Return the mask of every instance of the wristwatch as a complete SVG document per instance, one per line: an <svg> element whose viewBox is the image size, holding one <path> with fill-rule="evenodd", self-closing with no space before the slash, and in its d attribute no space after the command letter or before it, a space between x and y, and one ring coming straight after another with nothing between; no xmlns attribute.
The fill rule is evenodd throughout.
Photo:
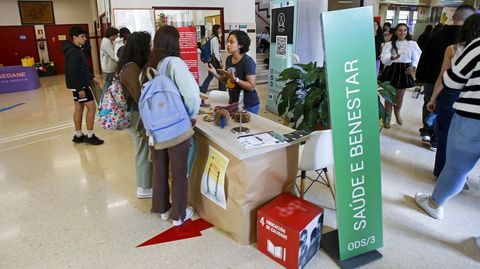
<svg viewBox="0 0 480 269"><path fill-rule="evenodd" d="M240 79L237 77L235 79L235 83L238 83Z"/></svg>

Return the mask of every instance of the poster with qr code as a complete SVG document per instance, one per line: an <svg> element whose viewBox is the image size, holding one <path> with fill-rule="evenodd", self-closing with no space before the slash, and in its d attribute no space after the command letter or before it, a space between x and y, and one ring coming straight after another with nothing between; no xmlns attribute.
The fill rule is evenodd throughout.
<svg viewBox="0 0 480 269"><path fill-rule="evenodd" d="M276 57L281 58L286 58L287 56L287 36L278 36L277 34L276 39Z"/></svg>

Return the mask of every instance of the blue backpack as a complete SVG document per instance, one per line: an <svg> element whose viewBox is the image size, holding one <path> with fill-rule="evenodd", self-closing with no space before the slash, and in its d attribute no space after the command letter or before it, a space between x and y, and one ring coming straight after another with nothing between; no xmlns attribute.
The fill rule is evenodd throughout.
<svg viewBox="0 0 480 269"><path fill-rule="evenodd" d="M202 46L201 48L201 52L200 57L202 62L205 63L209 63L212 59L212 58L211 39L214 37L210 37Z"/></svg>
<svg viewBox="0 0 480 269"><path fill-rule="evenodd" d="M169 141L187 132L191 127L190 119L185 107L182 97L175 83L167 74L167 68L170 61L173 57L166 57L162 63L157 76L143 85L139 102L139 112L147 134L153 138L154 143L160 143Z"/></svg>

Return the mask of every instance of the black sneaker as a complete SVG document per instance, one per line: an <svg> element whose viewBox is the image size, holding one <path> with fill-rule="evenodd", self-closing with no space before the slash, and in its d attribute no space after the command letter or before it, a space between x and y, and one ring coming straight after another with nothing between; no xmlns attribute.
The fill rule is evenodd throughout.
<svg viewBox="0 0 480 269"><path fill-rule="evenodd" d="M95 135L94 133L92 136L93 137L86 137L84 141L82 141L88 144L95 145L100 145L104 143L104 141L100 139L96 136Z"/></svg>
<svg viewBox="0 0 480 269"><path fill-rule="evenodd" d="M76 144L81 143L83 143L87 138L87 136L83 134L80 136L78 136L74 135L72 141L72 142Z"/></svg>

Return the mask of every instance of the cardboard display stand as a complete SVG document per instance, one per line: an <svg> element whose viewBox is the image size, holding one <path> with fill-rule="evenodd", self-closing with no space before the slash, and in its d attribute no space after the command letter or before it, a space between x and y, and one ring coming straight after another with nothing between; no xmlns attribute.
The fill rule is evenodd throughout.
<svg viewBox="0 0 480 269"><path fill-rule="evenodd" d="M307 263L319 250L322 235L321 233L323 225L323 209L309 202L287 193L283 193L258 211L257 223L258 249L266 255L287 268L295 269L304 268Z"/></svg>
<svg viewBox="0 0 480 269"><path fill-rule="evenodd" d="M271 146L252 148L247 149L240 144L236 135L231 132L229 124L223 129L211 122L207 122L203 119L204 115L200 115L195 126L195 136L197 140L197 152L191 176L189 180L189 200L200 217L232 237L235 240L242 244L250 244L256 241L257 237L256 220L257 210L266 203L283 192L290 192L294 189L296 175L298 168L298 159L299 143L305 140L299 139L286 143ZM205 173L209 173L207 164L210 148L215 149L229 160L225 173L225 179L222 188L218 193L224 192L226 200L225 208L207 196L202 191L201 183ZM249 122L244 124L254 133L273 131L283 134L292 132L292 129L257 115L252 114ZM215 189L215 183L210 186Z"/></svg>

